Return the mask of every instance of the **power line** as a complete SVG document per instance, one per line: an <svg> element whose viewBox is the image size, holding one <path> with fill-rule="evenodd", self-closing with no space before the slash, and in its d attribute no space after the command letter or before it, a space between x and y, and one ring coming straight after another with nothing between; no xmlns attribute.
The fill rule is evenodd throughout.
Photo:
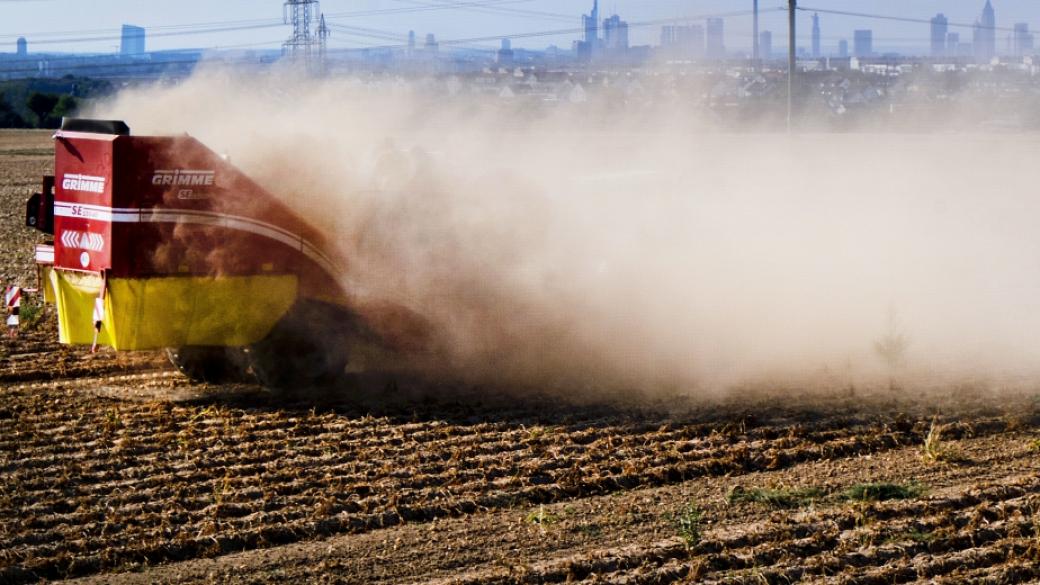
<svg viewBox="0 0 1040 585"><path fill-rule="evenodd" d="M196 28L262 24L282 24L282 19L264 18L259 19L235 20L169 25L146 26L147 31L160 30L175 30ZM0 34L0 38L32 37L34 39L42 37L77 36L100 34L115 34L119 29L106 28L102 29L87 29L63 31L43 31L37 32ZM33 42L43 42L34 40Z"/></svg>
<svg viewBox="0 0 1040 585"><path fill-rule="evenodd" d="M169 25L145 26L150 37L177 36L181 34L201 34L283 26L286 24L279 18L263 18L259 19L233 20ZM0 39L8 39L22 37L30 38L33 44L55 44L65 42L71 43L118 40L122 38L119 29L104 28L63 31L44 31L28 33L12 33L0 34ZM501 5L531 2L533 0L468 0L449 4L444 4L326 13L327 18L341 17L346 18L387 15L415 12L462 9L469 7L480 7L495 8ZM170 32L152 33L157 30Z"/></svg>
<svg viewBox="0 0 1040 585"><path fill-rule="evenodd" d="M348 18L363 16L376 16L429 11L463 9L467 7L496 6L529 2L533 0L468 0L463 2L457 2L450 5L446 4L415 6L392 8L361 10L348 12L326 13L326 17L331 18L341 17Z"/></svg>
<svg viewBox="0 0 1040 585"><path fill-rule="evenodd" d="M362 27L351 26L328 22L328 26L332 29L350 34L356 36L399 42L405 42L408 36L387 31L383 31L376 29L370 29Z"/></svg>
<svg viewBox="0 0 1040 585"><path fill-rule="evenodd" d="M433 6L458 7L465 10L486 14L503 14L513 16L521 16L546 20L553 20L573 22L577 20L577 16L564 14L489 5L481 6L460 6L457 2L451 3L444 0L437 0L437 3L422 2L419 0L393 0L416 5Z"/></svg>
<svg viewBox="0 0 1040 585"><path fill-rule="evenodd" d="M561 36L566 36L583 33L584 29L580 27L567 28L520 32L509 34L503 34L464 38L438 40L439 45L459 45L510 39ZM694 15L642 21L628 22L630 28L638 27L657 26L685 22L705 20L711 18L719 18L749 16L754 12L750 10L744 10L721 13ZM376 48L391 49L402 48L407 45L386 45L371 47ZM770 12L787 11L783 8L766 9L764 12Z"/></svg>
<svg viewBox="0 0 1040 585"><path fill-rule="evenodd" d="M149 32L148 38L207 34L211 33L239 31L278 27L285 26L282 22L271 24L260 24L193 30L182 30L153 33ZM52 39L44 40L34 40L32 44L37 45L96 42L110 41L123 39L121 34L119 35Z"/></svg>
<svg viewBox="0 0 1040 585"><path fill-rule="evenodd" d="M798 10L803 11L871 19L914 23L927 24L931 24L931 20L919 18L876 14L817 8L799 6ZM997 26L989 27L983 26L979 23L970 24L953 22L947 22L947 25L951 27L998 31L1009 32L1016 32L1014 28L1002 27Z"/></svg>
<svg viewBox="0 0 1040 585"><path fill-rule="evenodd" d="M152 28L162 29L166 32L152 33L149 37L160 37L259 29L285 26L282 22L269 19L223 21L227 26L218 26L220 22L173 25ZM474 8L489 8L507 10L499 5L532 1L528 0L469 0L449 3L427 4L417 6L386 9L331 13L325 16L338 18L380 14L396 14L404 12ZM470 45L503 39L528 38L572 35L584 32L582 27L565 28L442 40L438 41L442 45ZM353 36L395 41L393 45L377 45L363 42L370 48L394 49L408 46L401 42L407 37L388 31L330 22L331 27ZM752 15L752 9L719 13L692 15L642 21L628 22L629 27L643 27L704 20L711 18L738 17ZM122 39L120 35L34 41L38 44L55 44L65 42L95 42ZM765 12L785 11L784 7L760 11ZM39 33L43 35L56 35L65 33ZM496 50L488 47L480 47L480 50ZM249 43L237 46L254 46L257 44ZM243 24L231 26L234 22Z"/></svg>

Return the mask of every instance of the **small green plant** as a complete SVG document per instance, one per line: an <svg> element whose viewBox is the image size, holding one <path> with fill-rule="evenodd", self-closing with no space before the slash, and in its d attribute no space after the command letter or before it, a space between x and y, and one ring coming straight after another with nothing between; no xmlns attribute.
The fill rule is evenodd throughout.
<svg viewBox="0 0 1040 585"><path fill-rule="evenodd" d="M945 444L942 437L943 427L938 421L938 417L934 417L931 424L922 449L922 455L924 459L935 462L962 463L968 460L957 450Z"/></svg>
<svg viewBox="0 0 1040 585"><path fill-rule="evenodd" d="M115 409L108 409L105 413L101 426L102 433L107 436L115 433L115 432L124 428L124 424L122 418L121 413Z"/></svg>
<svg viewBox="0 0 1040 585"><path fill-rule="evenodd" d="M936 461L942 460L945 450L942 444L942 427L938 422L937 416L932 421L928 432L926 436L923 448L923 454L926 459L930 459Z"/></svg>
<svg viewBox="0 0 1040 585"><path fill-rule="evenodd" d="M543 528L557 523L560 519L558 515L546 511L544 505L539 505L539 507L528 514L525 519L528 523L537 525Z"/></svg>
<svg viewBox="0 0 1040 585"><path fill-rule="evenodd" d="M863 502L918 498L925 493L925 488L917 483L898 484L888 483L866 483L853 485L842 493L843 499Z"/></svg>
<svg viewBox="0 0 1040 585"><path fill-rule="evenodd" d="M824 497L825 493L818 488L813 487L803 488L785 488L771 489L755 488L747 489L737 486L730 491L727 498L730 503L759 503L775 508L794 508L808 505Z"/></svg>
<svg viewBox="0 0 1040 585"><path fill-rule="evenodd" d="M681 538L688 549L693 547L701 540L701 529L702 513L699 507L693 502L689 502L680 508L673 517L673 523L680 538Z"/></svg>
<svg viewBox="0 0 1040 585"><path fill-rule="evenodd" d="M1029 450L1035 452L1040 452L1040 438L1034 439L1029 443Z"/></svg>
<svg viewBox="0 0 1040 585"><path fill-rule="evenodd" d="M41 323L45 314L44 305L29 301L23 301L19 309L20 328L31 331L36 329Z"/></svg>
<svg viewBox="0 0 1040 585"><path fill-rule="evenodd" d="M214 484L213 501L215 505L213 510L216 515L225 498L231 491L231 475L229 470L225 475L222 482Z"/></svg>
<svg viewBox="0 0 1040 585"><path fill-rule="evenodd" d="M934 533L915 528L911 528L900 532L895 533L887 537L884 542L888 544L904 542L923 543L928 543L933 541L937 538Z"/></svg>
<svg viewBox="0 0 1040 585"><path fill-rule="evenodd" d="M531 440L536 440L545 436L549 433L549 430L544 427L540 426L536 426L527 430L528 432L528 438Z"/></svg>
<svg viewBox="0 0 1040 585"><path fill-rule="evenodd" d="M584 522L574 528L575 531L589 537L598 537L602 532L602 528L599 524Z"/></svg>

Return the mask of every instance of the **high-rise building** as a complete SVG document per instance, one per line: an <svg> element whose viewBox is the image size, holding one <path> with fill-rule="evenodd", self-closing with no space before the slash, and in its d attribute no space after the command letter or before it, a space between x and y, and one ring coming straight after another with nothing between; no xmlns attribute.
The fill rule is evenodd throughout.
<svg viewBox="0 0 1040 585"><path fill-rule="evenodd" d="M753 40L752 57L753 63L757 69L762 58L762 56L760 45L761 35L760 37L759 4L759 0L753 0Z"/></svg>
<svg viewBox="0 0 1040 585"><path fill-rule="evenodd" d="M626 51L629 45L628 34L628 23L615 14L603 21L604 38L603 43L606 49L612 51Z"/></svg>
<svg viewBox="0 0 1040 585"><path fill-rule="evenodd" d="M861 58L873 56L872 34L872 30L868 29L854 30L854 57Z"/></svg>
<svg viewBox="0 0 1040 585"><path fill-rule="evenodd" d="M598 40L598 25L599 19L598 0L594 0L594 4L591 13L588 15L583 15L584 42L594 45Z"/></svg>
<svg viewBox="0 0 1040 585"><path fill-rule="evenodd" d="M813 24L812 29L812 56L818 59L821 55L821 33L818 14L814 13L812 19Z"/></svg>
<svg viewBox="0 0 1040 585"><path fill-rule="evenodd" d="M717 59L724 58L726 54L724 39L724 20L721 18L710 18L706 20L707 38L707 57Z"/></svg>
<svg viewBox="0 0 1040 585"><path fill-rule="evenodd" d="M990 0L986 0L980 19L975 22L974 29L973 42L975 55L976 59L982 62L987 62L993 58L996 54L996 24L995 13Z"/></svg>
<svg viewBox="0 0 1040 585"><path fill-rule="evenodd" d="M439 49L439 44L436 40L434 33L428 33L426 36L424 46L424 50L430 52L437 52Z"/></svg>
<svg viewBox="0 0 1040 585"><path fill-rule="evenodd" d="M772 32L767 30L761 32L759 36L759 42L760 58L764 60L768 60L772 58Z"/></svg>
<svg viewBox="0 0 1040 585"><path fill-rule="evenodd" d="M17 56L26 56L28 52L27 49L27 40L23 37L19 37L16 42L17 52Z"/></svg>
<svg viewBox="0 0 1040 585"><path fill-rule="evenodd" d="M599 47L599 37L598 33L599 21L599 17L598 0L594 0L593 7L589 15L582 14L582 24L583 38L576 42L574 46L579 59L588 60L592 58L593 54Z"/></svg>
<svg viewBox="0 0 1040 585"><path fill-rule="evenodd" d="M844 39L839 41L839 58L849 58L849 50L848 41Z"/></svg>
<svg viewBox="0 0 1040 585"><path fill-rule="evenodd" d="M950 56L961 56L961 51L960 34L956 32L951 32L947 34L946 41L946 54Z"/></svg>
<svg viewBox="0 0 1040 585"><path fill-rule="evenodd" d="M1016 23L1014 26L1014 52L1016 56L1024 56L1032 54L1034 49L1034 35L1030 32L1028 23Z"/></svg>
<svg viewBox="0 0 1040 585"><path fill-rule="evenodd" d="M414 54L416 47L416 35L414 30L410 30L408 34L408 54Z"/></svg>
<svg viewBox="0 0 1040 585"><path fill-rule="evenodd" d="M668 55L681 58L694 58L703 56L705 49L705 34L704 27L697 25L678 25L674 26L663 26L661 32L661 46Z"/></svg>
<svg viewBox="0 0 1040 585"><path fill-rule="evenodd" d="M504 66L509 66L513 64L514 58L514 53L511 48L511 40L507 38L501 39L501 46L497 53L497 64Z"/></svg>
<svg viewBox="0 0 1040 585"><path fill-rule="evenodd" d="M141 55L145 53L145 29L141 27L123 24L122 30L120 54L126 56Z"/></svg>
<svg viewBox="0 0 1040 585"><path fill-rule="evenodd" d="M931 53L932 57L943 57L946 53L948 26L948 20L941 12L931 19Z"/></svg>

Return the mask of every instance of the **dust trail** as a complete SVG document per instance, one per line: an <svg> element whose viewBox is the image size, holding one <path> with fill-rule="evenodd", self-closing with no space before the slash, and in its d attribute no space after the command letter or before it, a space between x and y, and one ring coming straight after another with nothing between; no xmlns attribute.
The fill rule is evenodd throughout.
<svg viewBox="0 0 1040 585"><path fill-rule="evenodd" d="M406 304L435 325L442 369L478 381L558 384L562 386L719 389L754 380L818 379L837 386L912 374L922 379L1036 375L1040 359L1040 239L1035 235L1040 206L1033 169L1040 138L1028 135L786 135L726 132L677 104L627 108L593 102L543 108L469 93L450 80L364 82L348 79L308 82L275 74L253 79L210 69L175 87L126 91L95 114L127 120L136 133L192 133L332 234L352 262L349 282L373 297ZM899 334L909 343L889 364L875 351L879 340Z"/></svg>

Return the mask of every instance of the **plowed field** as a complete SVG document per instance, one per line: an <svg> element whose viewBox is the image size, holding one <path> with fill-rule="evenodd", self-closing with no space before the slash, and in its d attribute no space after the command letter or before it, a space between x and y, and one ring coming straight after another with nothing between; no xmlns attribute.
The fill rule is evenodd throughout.
<svg viewBox="0 0 1040 585"><path fill-rule="evenodd" d="M287 582L360 583L665 583L678 581L712 583L1020 583L1040 580L1040 392L997 393L980 384L928 392L748 393L712 402L681 398L635 401L616 396L594 400L557 396L512 396L481 389L442 388L332 391L300 398L273 395L257 387L192 385L155 354L89 353L57 345L52 322L46 316L38 328L0 346L0 583L75 578L98 583ZM31 283L31 233L21 227L22 202L48 167L46 134L0 132L0 158L5 278Z"/></svg>

